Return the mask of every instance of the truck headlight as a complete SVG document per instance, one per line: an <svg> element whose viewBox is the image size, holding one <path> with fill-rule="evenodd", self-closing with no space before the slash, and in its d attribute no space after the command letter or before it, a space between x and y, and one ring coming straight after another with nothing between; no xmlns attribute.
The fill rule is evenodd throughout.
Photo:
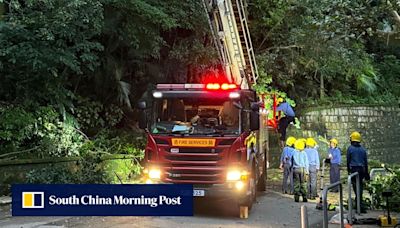
<svg viewBox="0 0 400 228"><path fill-rule="evenodd" d="M227 177L227 181L234 181L243 180L247 180L248 173L245 171L234 170L230 170L229 172L228 170Z"/></svg>
<svg viewBox="0 0 400 228"><path fill-rule="evenodd" d="M237 181L235 184L236 189L238 190L242 190L245 184L241 181Z"/></svg>
<svg viewBox="0 0 400 228"><path fill-rule="evenodd" d="M158 169L150 169L148 172L148 177L151 179L160 179L161 173L162 172Z"/></svg>
<svg viewBox="0 0 400 228"><path fill-rule="evenodd" d="M240 180L241 172L237 170L231 170L233 171L228 171L227 176L227 180L230 181L235 181Z"/></svg>

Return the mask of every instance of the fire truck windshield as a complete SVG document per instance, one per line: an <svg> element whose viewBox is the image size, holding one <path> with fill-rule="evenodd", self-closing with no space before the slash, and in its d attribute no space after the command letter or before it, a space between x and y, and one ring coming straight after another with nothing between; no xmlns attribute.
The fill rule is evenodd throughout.
<svg viewBox="0 0 400 228"><path fill-rule="evenodd" d="M179 134L202 135L214 134L221 135L235 135L239 134L239 121L240 113L238 108L234 101L230 100L213 99L175 98L166 98L164 99L158 99L154 104L152 115L151 132L154 134Z"/></svg>

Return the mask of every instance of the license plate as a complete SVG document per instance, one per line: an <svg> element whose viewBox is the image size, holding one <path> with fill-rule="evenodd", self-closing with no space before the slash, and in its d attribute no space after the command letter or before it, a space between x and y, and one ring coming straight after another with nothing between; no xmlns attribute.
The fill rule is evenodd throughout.
<svg viewBox="0 0 400 228"><path fill-rule="evenodd" d="M205 139L187 138L173 138L172 141L172 146L187 147L214 147L215 145L215 139Z"/></svg>
<svg viewBox="0 0 400 228"><path fill-rule="evenodd" d="M193 190L193 196L204 196L205 195L205 191L203 190Z"/></svg>

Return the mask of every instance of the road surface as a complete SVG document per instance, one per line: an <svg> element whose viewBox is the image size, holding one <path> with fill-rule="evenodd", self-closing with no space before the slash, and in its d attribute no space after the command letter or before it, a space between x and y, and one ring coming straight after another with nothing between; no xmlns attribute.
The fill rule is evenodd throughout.
<svg viewBox="0 0 400 228"><path fill-rule="evenodd" d="M304 203L295 203L290 196L284 195L271 191L264 193L260 193L258 200L251 211L248 219L242 219L238 218L238 209L230 200L221 200L217 202L213 202L202 200L196 201L194 210L195 214L193 217L10 217L9 208L3 208L0 212L0 227L47 227L45 228L54 227L127 227L171 227L175 228L184 227L267 227L275 228L280 227L300 227L300 207ZM315 210L315 201L310 203L305 203L308 209L310 227L321 227L316 224L322 222L322 211Z"/></svg>

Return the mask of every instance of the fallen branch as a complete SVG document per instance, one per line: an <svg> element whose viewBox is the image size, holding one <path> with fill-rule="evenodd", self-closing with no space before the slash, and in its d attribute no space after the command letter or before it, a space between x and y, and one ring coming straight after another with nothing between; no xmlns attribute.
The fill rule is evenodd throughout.
<svg viewBox="0 0 400 228"><path fill-rule="evenodd" d="M397 11L395 10L393 10L392 13L396 22L399 24L400 24L400 17Z"/></svg>
<svg viewBox="0 0 400 228"><path fill-rule="evenodd" d="M2 154L1 153L0 158L10 156L8 155L13 155L22 153L29 152L35 150L39 148L39 146L35 147L30 149L19 151L12 152L4 154Z"/></svg>
<svg viewBox="0 0 400 228"><path fill-rule="evenodd" d="M76 128L74 128L75 130L83 136L85 137L85 139L90 141L89 137L80 130Z"/></svg>
<svg viewBox="0 0 400 228"><path fill-rule="evenodd" d="M303 46L295 45L289 45L287 46L271 47L266 49L266 51L268 51L276 49L280 50L281 49L286 49L299 48L303 48Z"/></svg>

